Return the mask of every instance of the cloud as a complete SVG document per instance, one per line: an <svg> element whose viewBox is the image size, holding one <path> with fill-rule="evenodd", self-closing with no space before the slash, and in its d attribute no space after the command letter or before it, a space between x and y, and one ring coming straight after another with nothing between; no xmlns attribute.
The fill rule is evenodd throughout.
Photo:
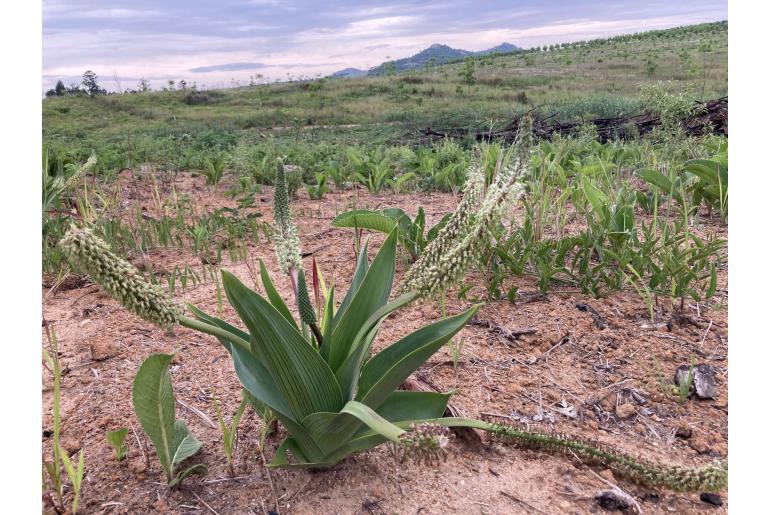
<svg viewBox="0 0 770 515"><path fill-rule="evenodd" d="M437 42L469 50L487 49L506 41L524 47L726 19L728 6L725 0L703 0L697 3L652 1L644 4L629 0L597 0L590 2L519 0L514 5L508 0L445 0L431 3L414 0L381 1L333 0L322 3L311 0L111 0L43 0L43 84L50 88L58 77L78 77L88 68L103 77L145 77L159 80L191 78L211 84L229 84L232 78L245 80L257 70L270 79L285 78L288 73L308 76L325 75L346 67L369 68L389 59L407 57Z"/></svg>
<svg viewBox="0 0 770 515"><path fill-rule="evenodd" d="M195 73L203 73L217 71L229 71L252 70L264 68L266 64L260 63L230 63L226 64L197 67L191 69L188 71Z"/></svg>
<svg viewBox="0 0 770 515"><path fill-rule="evenodd" d="M130 19L156 17L161 15L163 11L151 10L146 10L124 9L116 8L114 9L102 9L83 11L77 12L77 15L84 18L91 18L98 19L103 18L114 19L118 18L123 19Z"/></svg>
<svg viewBox="0 0 770 515"><path fill-rule="evenodd" d="M330 40L339 41L343 39L371 38L379 36L384 37L404 32L411 28L419 27L421 16L389 16L355 21L340 27L332 27L314 28L299 32L291 38L296 43L318 43Z"/></svg>

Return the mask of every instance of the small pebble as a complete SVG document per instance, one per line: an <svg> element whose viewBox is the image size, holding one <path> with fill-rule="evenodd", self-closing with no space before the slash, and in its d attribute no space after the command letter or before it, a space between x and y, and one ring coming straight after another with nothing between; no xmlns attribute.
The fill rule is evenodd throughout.
<svg viewBox="0 0 770 515"><path fill-rule="evenodd" d="M723 502L718 494L704 492L700 494L700 500L705 503L710 504L716 506L722 506Z"/></svg>

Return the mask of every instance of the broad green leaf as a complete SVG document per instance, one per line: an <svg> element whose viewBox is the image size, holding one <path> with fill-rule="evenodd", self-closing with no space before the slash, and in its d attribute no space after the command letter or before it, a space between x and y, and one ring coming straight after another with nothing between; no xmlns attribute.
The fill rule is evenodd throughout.
<svg viewBox="0 0 770 515"><path fill-rule="evenodd" d="M320 412L309 415L302 421L302 425L312 437L322 452L325 457L350 439L353 435L362 425L361 421L351 414L343 412L334 413L328 412Z"/></svg>
<svg viewBox="0 0 770 515"><path fill-rule="evenodd" d="M607 205L608 201L607 195L605 194L590 182L587 178L583 177L582 182L583 190L594 211L599 212Z"/></svg>
<svg viewBox="0 0 770 515"><path fill-rule="evenodd" d="M392 441L398 441L399 437L404 431L378 414L368 406L358 401L349 401L342 410L342 413L350 414L362 422L373 431L387 438Z"/></svg>
<svg viewBox="0 0 770 515"><path fill-rule="evenodd" d="M420 206L417 214L412 225L412 230L410 237L417 247L418 252L424 247L425 241L424 235L425 223L425 212L424 207Z"/></svg>
<svg viewBox="0 0 770 515"><path fill-rule="evenodd" d="M337 462L325 461L311 461L303 454L302 450L297 443L292 437L288 437L282 443L277 450L270 464L267 465L268 468L305 468L324 469L332 467ZM294 462L289 462L287 451L291 452L294 458Z"/></svg>
<svg viewBox="0 0 770 515"><path fill-rule="evenodd" d="M249 334L225 321L207 314L192 304L188 304L188 307L196 317L200 320L219 327L227 331L244 340L248 341L250 338ZM225 344L222 338L218 338L226 349L230 350L230 343Z"/></svg>
<svg viewBox="0 0 770 515"><path fill-rule="evenodd" d="M251 334L252 350L269 371L287 404L291 407L292 417L296 420L300 420L309 414L321 411L337 411L343 403L338 384L330 368L315 349L311 347L293 325L289 323L274 306L244 285L234 275L223 271L223 285L229 301L236 310Z"/></svg>
<svg viewBox="0 0 770 515"><path fill-rule="evenodd" d="M325 294L325 303L320 329L324 339L326 341L330 336L335 311L334 298L335 287L333 286L329 289L328 294Z"/></svg>
<svg viewBox="0 0 770 515"><path fill-rule="evenodd" d="M388 315L411 302L419 296L418 292L412 291L401 295L392 301L376 310L361 326L347 357L335 374L344 397L351 401L357 384L360 368L363 360L368 353L372 342L376 334L377 327Z"/></svg>
<svg viewBox="0 0 770 515"><path fill-rule="evenodd" d="M355 347L351 349L351 353L339 368L335 374L338 380L345 401L354 400L358 383L358 379L363 361L377 335L378 331L383 319L380 319L363 337L357 338Z"/></svg>
<svg viewBox="0 0 770 515"><path fill-rule="evenodd" d="M408 391L396 390L389 395L375 411L387 420L393 422L418 420L441 417L444 413L451 394L423 391Z"/></svg>
<svg viewBox="0 0 770 515"><path fill-rule="evenodd" d="M347 357L356 336L364 323L377 309L386 304L392 288L395 270L396 258L396 243L398 235L398 230L394 229L383 244L352 300L349 307L344 313L334 328L329 346L329 365L335 372Z"/></svg>
<svg viewBox="0 0 770 515"><path fill-rule="evenodd" d="M355 210L346 212L339 215L332 221L332 226L343 228L355 228L372 230L389 234L396 225L397 217L393 217L381 212L368 210Z"/></svg>
<svg viewBox="0 0 770 515"><path fill-rule="evenodd" d="M657 170L649 169L643 169L636 172L638 176L650 184L657 187L665 193L669 194L672 192L673 186L668 177L667 177Z"/></svg>
<svg viewBox="0 0 770 515"><path fill-rule="evenodd" d="M282 396L279 389L268 370L259 361L254 355L233 346L232 356L236 373L240 381L244 387L250 394L273 410L290 418L292 412L291 409Z"/></svg>
<svg viewBox="0 0 770 515"><path fill-rule="evenodd" d="M368 257L368 238L364 244L359 253L355 272L351 284L335 314L332 323L332 329L337 325L349 306L354 296L357 292L367 273L369 268ZM322 355L328 360L329 345L322 348Z"/></svg>
<svg viewBox="0 0 770 515"><path fill-rule="evenodd" d="M388 440L388 439L378 432L370 429L358 434L344 445L337 449L327 457L327 461L334 464L353 453L367 450ZM474 419L466 418L437 417L420 420L410 420L394 422L393 425L398 428L408 430L412 424L425 423L432 423L447 427L465 427L488 430L493 426L489 423Z"/></svg>
<svg viewBox="0 0 770 515"><path fill-rule="evenodd" d="M186 459L195 454L202 446L201 442L194 437L190 432L185 422L181 420L176 420L174 427L174 442L173 446L175 449L172 459L172 467L175 467Z"/></svg>
<svg viewBox="0 0 770 515"><path fill-rule="evenodd" d="M425 327L405 337L398 342L386 348L366 363L362 370L359 382L359 390L355 397L365 404L375 409L415 370L421 365L444 344L460 331L481 306L475 305L463 313L440 321Z"/></svg>
<svg viewBox="0 0 770 515"><path fill-rule="evenodd" d="M171 477L173 452L172 445L174 436L175 410L175 401L168 369L172 356L164 354L151 354L142 364L133 382L132 397L135 412L143 428L156 448L158 458L166 473L168 481Z"/></svg>
<svg viewBox="0 0 770 515"><path fill-rule="evenodd" d="M684 163L683 170L693 174L711 185L717 185L720 180L720 175L719 171L720 167L718 163L712 160L696 159L698 160L691 160Z"/></svg>
<svg viewBox="0 0 770 515"><path fill-rule="evenodd" d="M218 337L220 342L232 355L234 367L237 375L242 384L251 395L274 410L283 414L287 417L291 416L292 412L282 395L269 371L256 355ZM250 338L248 334L220 319L206 314L193 306L189 306L194 315L201 320L229 331L248 341Z"/></svg>
<svg viewBox="0 0 770 515"><path fill-rule="evenodd" d="M265 265L262 259L260 259L260 274L262 282L268 296L270 302L276 310L278 310L295 328L299 328L297 324L285 302L276 289L269 275Z"/></svg>
<svg viewBox="0 0 770 515"><path fill-rule="evenodd" d="M711 298L715 294L717 287L717 270L714 264L712 264L710 270L710 278L709 285L705 293L705 298Z"/></svg>
<svg viewBox="0 0 770 515"><path fill-rule="evenodd" d="M349 401L339 413L316 413L303 420L303 424L314 437L321 448L325 450L328 455L349 441L356 431L360 428L362 423L377 433L392 441L397 441L399 436L403 431L368 406L356 401Z"/></svg>
<svg viewBox="0 0 770 515"><path fill-rule="evenodd" d="M277 419L285 428L302 450L303 454L310 460L315 461L321 460L324 454L311 435L302 425L290 418L284 416L278 412L274 412Z"/></svg>

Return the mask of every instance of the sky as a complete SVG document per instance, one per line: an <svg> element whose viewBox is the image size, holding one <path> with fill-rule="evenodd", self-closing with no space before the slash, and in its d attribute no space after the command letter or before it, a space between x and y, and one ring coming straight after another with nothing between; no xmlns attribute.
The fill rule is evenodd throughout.
<svg viewBox="0 0 770 515"><path fill-rule="evenodd" d="M542 45L727 19L727 0L677 1L583 1L511 0L399 1L225 0L211 1L189 0L43 0L43 90L51 88L59 78L66 84L79 82L84 70L94 70L101 85L111 91L135 88L140 79L148 79L156 90L171 80L195 83L200 87L226 87L247 84L253 75L268 80L323 76L348 67L367 69L385 61L412 55L436 42L476 52L506 42L525 48Z"/></svg>

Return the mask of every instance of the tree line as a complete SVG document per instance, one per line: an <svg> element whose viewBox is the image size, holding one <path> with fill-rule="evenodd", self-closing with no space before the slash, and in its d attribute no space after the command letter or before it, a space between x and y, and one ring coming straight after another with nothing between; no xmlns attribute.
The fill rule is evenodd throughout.
<svg viewBox="0 0 770 515"><path fill-rule="evenodd" d="M109 92L99 84L97 74L90 70L88 70L82 74L81 83L73 83L68 86L65 85L62 80L58 80L54 88L47 90L45 94L46 97L64 96L70 95L91 96L114 94ZM172 91L179 90L196 89L196 85L189 86L187 82L183 79L178 82L174 80L168 80L162 91ZM153 90L149 81L143 78L138 83L136 89L128 89L120 93L132 93L147 92Z"/></svg>

